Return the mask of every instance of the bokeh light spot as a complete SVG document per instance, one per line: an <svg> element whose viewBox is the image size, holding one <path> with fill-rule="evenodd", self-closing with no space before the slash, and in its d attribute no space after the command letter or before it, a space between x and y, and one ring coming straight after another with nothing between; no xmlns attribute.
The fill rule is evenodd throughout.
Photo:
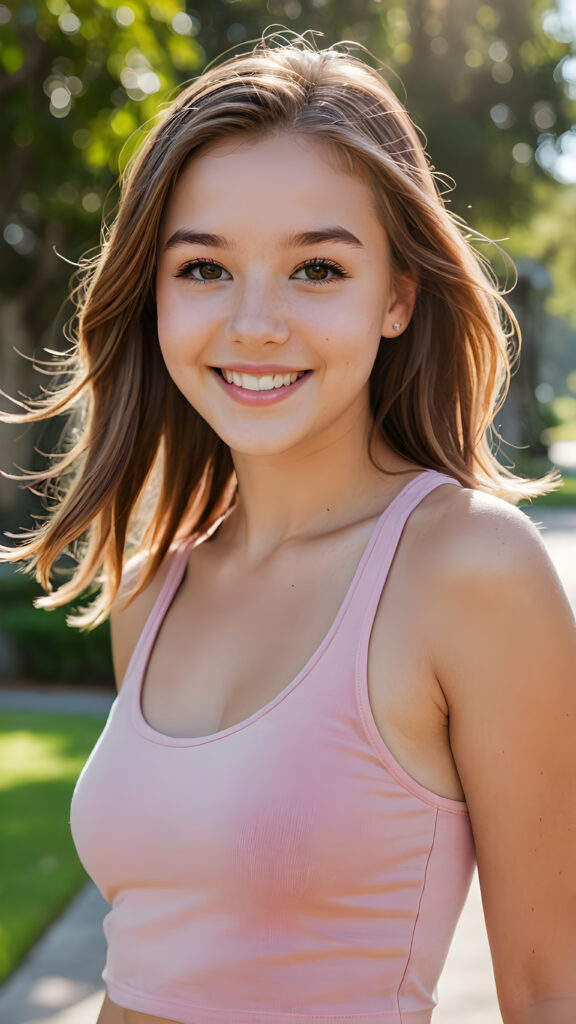
<svg viewBox="0 0 576 1024"><path fill-rule="evenodd" d="M490 115L493 122L496 126L502 129L510 127L514 120L512 112L509 106L503 103L500 103L493 106L490 110Z"/></svg>
<svg viewBox="0 0 576 1024"><path fill-rule="evenodd" d="M491 71L492 78L499 84L505 84L512 80L514 74L512 66L506 62L502 62L500 63L495 63L492 68Z"/></svg>
<svg viewBox="0 0 576 1024"><path fill-rule="evenodd" d="M80 95L83 91L83 83L81 79L76 76L68 76L66 80L66 87L73 96Z"/></svg>
<svg viewBox="0 0 576 1024"><path fill-rule="evenodd" d="M535 396L540 403L546 404L553 400L555 393L553 386L550 383L542 382L535 387Z"/></svg>
<svg viewBox="0 0 576 1024"><path fill-rule="evenodd" d="M191 18L186 12L178 12L172 19L171 24L172 28L177 34L184 35L188 35L192 33L193 23Z"/></svg>
<svg viewBox="0 0 576 1024"><path fill-rule="evenodd" d="M101 207L101 198L95 191L89 191L84 194L82 198L82 206L85 211L91 213L97 212Z"/></svg>
<svg viewBox="0 0 576 1024"><path fill-rule="evenodd" d="M502 40L497 40L490 45L488 52L491 59L495 62L502 62L506 60L509 54L508 46Z"/></svg>
<svg viewBox="0 0 576 1024"><path fill-rule="evenodd" d="M531 110L531 116L534 123L539 130L546 130L551 128L556 123L557 115L552 105L546 101L541 101L534 104Z"/></svg>
<svg viewBox="0 0 576 1024"><path fill-rule="evenodd" d="M138 84L140 89L147 95L153 94L159 91L161 87L161 81L158 75L152 70L142 72L138 77Z"/></svg>
<svg viewBox="0 0 576 1024"><path fill-rule="evenodd" d="M13 247L16 252L20 255L27 256L31 254L36 247L37 242L37 238L35 234L27 228L17 223L12 222L6 225L3 232L4 240Z"/></svg>
<svg viewBox="0 0 576 1024"><path fill-rule="evenodd" d="M483 63L483 54L477 49L473 48L466 51L464 59L467 66L473 69L481 67Z"/></svg>
<svg viewBox="0 0 576 1024"><path fill-rule="evenodd" d="M566 11L555 9L550 9L544 12L542 19L542 26L545 32L550 35L559 42L566 43L572 43L574 37L573 28L570 24L568 14L569 7Z"/></svg>
<svg viewBox="0 0 576 1024"><path fill-rule="evenodd" d="M66 12L58 17L58 24L61 31L69 36L77 33L81 26L81 22L77 15L72 12Z"/></svg>
<svg viewBox="0 0 576 1024"><path fill-rule="evenodd" d="M499 25L500 19L500 14L491 6L487 4L483 4L478 8L477 15L477 21L482 27L488 30L494 30Z"/></svg>
<svg viewBox="0 0 576 1024"><path fill-rule="evenodd" d="M394 58L400 63L407 63L411 60L413 53L412 46L406 42L400 42L394 48Z"/></svg>
<svg viewBox="0 0 576 1024"><path fill-rule="evenodd" d="M126 5L122 5L114 11L114 17L116 21L120 26L125 27L132 25L135 19L135 14L132 8Z"/></svg>
<svg viewBox="0 0 576 1024"><path fill-rule="evenodd" d="M15 223L10 223L5 226L3 233L4 240L13 247L23 241L24 237L24 232L21 226Z"/></svg>
<svg viewBox="0 0 576 1024"><path fill-rule="evenodd" d="M512 153L514 159L518 164L525 165L530 163L533 158L533 150L531 146L525 143L518 143L513 146Z"/></svg>
<svg viewBox="0 0 576 1024"><path fill-rule="evenodd" d="M284 11L286 16L292 20L296 19L300 16L302 12L302 8L299 0L286 0L284 7Z"/></svg>
<svg viewBox="0 0 576 1024"><path fill-rule="evenodd" d="M51 105L55 110L63 110L70 105L71 95L68 89L63 86L58 86L52 90L50 95Z"/></svg>

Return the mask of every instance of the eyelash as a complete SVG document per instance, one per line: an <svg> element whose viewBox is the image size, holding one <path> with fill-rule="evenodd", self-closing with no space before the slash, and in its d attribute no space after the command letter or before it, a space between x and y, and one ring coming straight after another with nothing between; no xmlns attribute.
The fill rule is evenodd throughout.
<svg viewBox="0 0 576 1024"><path fill-rule="evenodd" d="M295 273L308 267L313 266L317 266L326 267L333 272L334 277L318 280L307 278L305 282L314 285L326 285L336 277L341 279L349 277L345 270L336 262L327 258L308 259L296 269ZM184 278L197 284L209 284L210 280L201 280L192 276L191 271L198 266L207 265L218 268L225 269L216 261L207 257L206 259L196 259L189 262L182 266L174 276L178 278ZM214 279L214 281L218 281L222 279Z"/></svg>

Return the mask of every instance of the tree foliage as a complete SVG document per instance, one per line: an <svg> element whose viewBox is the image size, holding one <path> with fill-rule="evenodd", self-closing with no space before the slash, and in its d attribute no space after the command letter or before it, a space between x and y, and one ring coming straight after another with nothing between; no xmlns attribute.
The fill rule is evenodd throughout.
<svg viewBox="0 0 576 1024"><path fill-rule="evenodd" d="M387 75L427 135L434 164L458 182L452 201L456 212L470 216L478 228L485 222L504 230L529 216L536 183L549 177L534 156L563 136L576 120L571 43L565 33L545 31L543 19L549 0L510 0L499 6L468 0L270 0L266 8L260 0L196 0L196 7L186 9L183 0L127 0L31 0L15 4L0 4L0 95L3 101L2 146L4 168L0 177L0 204L4 237L0 257L0 287L4 295L20 295L29 324L37 335L53 315L56 294L67 271L56 261L53 245L71 260L98 241L98 224L104 200L115 179L122 149L138 127L149 120L178 84L200 72L205 63L223 51L256 38L276 20L294 31L318 30L318 46L352 38L372 51L376 64L388 66Z"/></svg>
<svg viewBox="0 0 576 1024"><path fill-rule="evenodd" d="M523 226L522 243L529 248L532 212L542 242L526 255L544 255L558 270L558 284L565 289L557 308L567 310L566 287L576 271L576 260L565 213L575 205L555 179L570 180L570 145L576 142L576 61L573 30L566 18L565 0L511 0L489 3L478 0L267 0L194 0L193 7L180 0L25 0L0 2L0 97L2 101L0 185L0 328L3 332L0 366L8 390L17 377L11 346L30 353L41 348L65 296L71 269L54 250L72 262L98 244L101 210L114 204L114 185L119 169L146 124L180 84L199 73L206 63L228 49L246 49L268 28L284 26L287 33L314 30L318 47L349 39L364 44L427 136L434 165L457 181L451 207L478 229L514 235L515 224Z"/></svg>

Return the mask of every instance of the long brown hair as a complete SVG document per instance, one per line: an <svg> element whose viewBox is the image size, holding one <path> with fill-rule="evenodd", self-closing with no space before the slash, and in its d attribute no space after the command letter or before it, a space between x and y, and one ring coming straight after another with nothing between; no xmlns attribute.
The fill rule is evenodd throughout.
<svg viewBox="0 0 576 1024"><path fill-rule="evenodd" d="M3 415L6 421L27 422L69 413L71 426L62 450L45 471L24 477L35 487L42 483L51 498L44 523L15 547L2 549L5 561L25 560L48 594L37 602L47 608L70 601L96 582L102 586L92 605L69 620L78 625L94 625L105 617L118 590L127 546L149 552L133 595L150 581L174 540L206 528L231 504L236 487L230 450L176 389L163 363L157 337L154 291L158 231L166 201L185 162L202 147L235 134L286 131L309 134L331 145L337 157L371 182L380 216L390 240L394 269L418 281L417 304L401 345L382 339L369 386L375 436L380 435L397 454L419 465L447 472L468 487L485 490L512 502L547 492L559 484L557 473L537 481L522 479L500 465L489 447L491 424L506 395L518 332L515 317L462 230L463 225L447 211L417 133L405 109L380 75L363 61L335 47L319 51L303 39L290 43L265 39L251 52L212 67L186 88L158 120L124 174L116 219L104 234L99 258L85 264L74 295L78 306L72 351L54 362L54 370L67 378L45 397L28 403L24 415ZM62 586L52 591L51 569L63 550L72 552L77 568ZM152 507L142 512L152 476L159 477ZM138 530L138 510L146 523Z"/></svg>

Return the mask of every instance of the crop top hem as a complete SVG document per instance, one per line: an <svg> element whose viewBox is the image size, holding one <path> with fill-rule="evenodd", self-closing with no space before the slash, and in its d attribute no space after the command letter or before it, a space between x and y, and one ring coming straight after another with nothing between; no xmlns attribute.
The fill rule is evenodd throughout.
<svg viewBox="0 0 576 1024"><path fill-rule="evenodd" d="M423 1010L414 1011L396 1010L371 1013L349 1014L315 1014L252 1010L239 1010L235 1008L221 1008L217 1009L183 1003L167 997L143 994L124 984L119 984L108 978L104 972L109 997L118 1007L172 1020L180 1024L228 1024L232 1021L242 1021L246 1024L309 1024L313 1021L323 1024L413 1024L428 1024L431 1019L431 1011Z"/></svg>

